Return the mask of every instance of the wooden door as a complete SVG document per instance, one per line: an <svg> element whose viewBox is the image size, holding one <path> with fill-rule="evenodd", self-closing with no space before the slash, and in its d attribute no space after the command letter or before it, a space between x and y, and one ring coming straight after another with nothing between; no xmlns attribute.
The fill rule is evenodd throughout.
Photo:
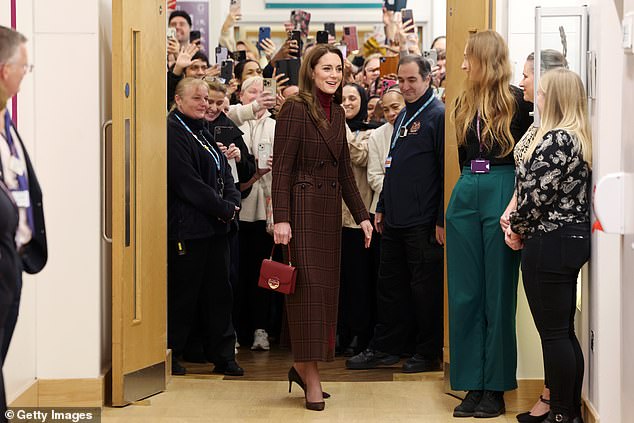
<svg viewBox="0 0 634 423"><path fill-rule="evenodd" d="M465 78L465 74L461 67L463 59L465 45L470 33L490 29L495 29L495 0L447 0L447 53L446 88L445 151L445 173L444 186L445 211L454 186L460 174L457 145L455 130L451 117L455 100L461 91ZM446 259L445 261L445 305L444 319L445 325L444 352L443 356L445 375L446 388L449 392L450 351L449 338L449 325L446 278Z"/></svg>
<svg viewBox="0 0 634 423"><path fill-rule="evenodd" d="M165 0L112 0L112 182L112 196L111 215L112 223L112 404L122 406L164 390L166 383L166 271L167 265L166 248L166 35Z"/></svg>

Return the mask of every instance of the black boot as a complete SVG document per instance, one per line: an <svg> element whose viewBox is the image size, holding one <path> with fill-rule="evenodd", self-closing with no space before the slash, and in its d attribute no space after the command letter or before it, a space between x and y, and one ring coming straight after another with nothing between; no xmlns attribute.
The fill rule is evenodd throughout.
<svg viewBox="0 0 634 423"><path fill-rule="evenodd" d="M469 391L464 399L461 404L454 408L453 417L470 417L474 416L475 411L483 396L483 391L477 390Z"/></svg>
<svg viewBox="0 0 634 423"><path fill-rule="evenodd" d="M491 391L485 390L483 394L482 399L476 408L474 413L474 417L481 418L491 418L496 417L505 413L505 405L503 396L504 392L502 391Z"/></svg>

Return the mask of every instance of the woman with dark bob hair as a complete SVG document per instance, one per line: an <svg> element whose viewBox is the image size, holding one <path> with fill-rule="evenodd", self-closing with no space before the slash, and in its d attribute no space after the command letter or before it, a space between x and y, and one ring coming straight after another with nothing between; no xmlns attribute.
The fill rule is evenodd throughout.
<svg viewBox="0 0 634 423"><path fill-rule="evenodd" d="M274 240L276 244L290 245L290 254L298 272L295 292L287 297L286 304L294 363L289 372L289 384L296 381L305 391L306 408L318 411L325 409L323 398L330 396L322 392L317 362L334 360L341 251L342 197L356 222L364 231L366 248L370 245L372 229L368 213L362 201L353 176L346 139L345 118L344 110L340 106L342 97L343 59L339 50L327 44L319 44L314 47L304 59L300 71L299 94L288 98L281 109L276 122L272 184L272 197L274 220Z"/></svg>

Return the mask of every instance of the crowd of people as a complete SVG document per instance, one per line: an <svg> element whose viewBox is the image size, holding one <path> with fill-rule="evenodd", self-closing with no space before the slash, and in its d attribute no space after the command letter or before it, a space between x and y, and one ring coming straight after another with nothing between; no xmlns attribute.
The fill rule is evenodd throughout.
<svg viewBox="0 0 634 423"><path fill-rule="evenodd" d="M328 393L322 391L318 363L344 355L347 370L365 370L398 363L405 356L401 371L411 373L441 370L443 342L443 259L447 255L451 387L468 393L454 411L454 417L495 417L505 412L504 392L517 388L515 316L520 262L527 297L543 344L546 387L533 409L516 417L521 422L580 422L580 393L584 362L574 330L574 303L577 273L589 257L588 189L590 185L591 143L582 82L555 50L541 51L540 89L534 93L534 54L528 56L519 88L511 85L512 71L506 41L494 30L471 34L464 50L465 85L446 115L456 130L461 175L444 208L446 43L443 36L433 41L433 55L421 51L412 22L383 9L386 45L347 52L344 41L290 37L278 48L269 37L253 44L233 37L233 26L240 20L240 9L231 10L221 29L220 47L238 53L232 76L213 64L190 37L191 19L182 10L171 13L170 24L179 36L168 45L168 104L174 104L168 117L169 203L169 344L175 353L173 374L186 373L178 359L214 362L214 372L240 376L245 371L236 363L237 346L247 344L254 350L269 350L273 342L289 337L294 361L287 378L304 389L307 409L323 411ZM292 263L298 271L295 293L285 296L257 287L261 261L271 256ZM298 78L286 74L289 60L297 62ZM541 126L532 120L534 102L542 115ZM389 73L383 63L392 60L399 64ZM277 243L289 249L272 253Z"/></svg>
<svg viewBox="0 0 634 423"><path fill-rule="evenodd" d="M444 258L447 264L451 387L468 393L452 414L456 417L495 417L505 413L504 392L515 389L517 360L515 322L519 269L542 344L545 368L545 389L533 409L516 417L521 422L580 422L580 394L583 377L583 356L574 332L576 277L589 256L589 195L592 145L583 85L562 54L552 50L540 52L539 89L534 93L534 53L527 58L520 87L512 86L508 45L496 31L471 33L464 49L465 84L456 100L445 106L445 37L436 38L428 51L421 51L413 22L392 11L383 9L385 44L365 43L363 51L351 50L331 35L327 41L292 34L278 47L271 38L235 41L233 27L240 20L240 8L232 8L220 30L221 63L211 64L198 39L191 40L192 19L185 11L172 11L168 21L167 66L168 346L173 352L172 375L187 374L186 362L213 363L213 373L242 377L245 371L236 360L240 345L266 352L274 343L290 345L294 359L287 378L304 389L306 409L323 410L329 394L322 390L318 364L345 355L345 367L352 371L401 364L405 374L442 369ZM1 167L0 190L0 286L2 290L0 320L3 360L17 315L22 270L39 272L46 260L41 194L33 169L5 106L28 70L23 36L0 26ZM258 287L260 264L270 256L297 268L295 292L286 296ZM456 130L461 171L445 213L445 118ZM533 103L538 107L542 122L532 122Z"/></svg>

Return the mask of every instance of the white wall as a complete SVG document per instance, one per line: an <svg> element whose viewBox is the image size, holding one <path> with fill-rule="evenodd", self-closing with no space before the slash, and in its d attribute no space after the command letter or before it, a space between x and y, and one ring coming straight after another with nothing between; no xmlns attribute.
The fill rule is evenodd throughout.
<svg viewBox="0 0 634 423"><path fill-rule="evenodd" d="M22 392L34 379L95 378L101 374L101 318L99 216L99 135L100 113L99 24L98 1L62 0L51 2L22 0L17 3L18 21L17 28L29 38L30 62L36 65L34 72L26 77L19 95L19 129L31 154L43 192L49 251L49 261L45 269L36 277L26 277L18 326L4 367L7 395L9 402ZM1 24L8 25L9 1L1 0L0 5ZM73 11L73 16L60 19L60 11Z"/></svg>

